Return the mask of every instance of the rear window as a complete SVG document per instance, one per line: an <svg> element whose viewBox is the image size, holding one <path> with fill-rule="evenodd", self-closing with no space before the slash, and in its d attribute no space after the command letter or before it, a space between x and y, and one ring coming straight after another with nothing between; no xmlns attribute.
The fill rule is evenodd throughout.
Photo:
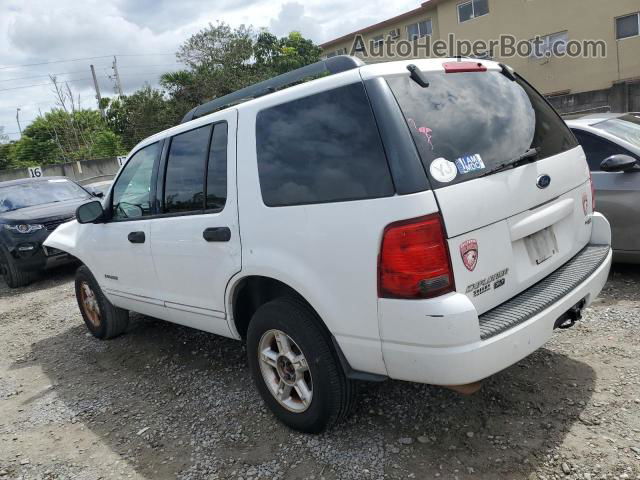
<svg viewBox="0 0 640 480"><path fill-rule="evenodd" d="M346 201L390 196L395 193L386 158L374 117L362 84L357 83L300 99L263 110L257 115L256 126L257 160L263 201L268 206L281 206Z"/></svg>
<svg viewBox="0 0 640 480"><path fill-rule="evenodd" d="M576 140L566 125L541 96L521 79L511 80L499 72L439 73L422 72L430 85L424 89L407 76L388 78L387 80L399 103L434 188L460 183L487 174L504 163L513 161L535 148L538 153L531 158L535 160L543 159L577 147Z"/></svg>

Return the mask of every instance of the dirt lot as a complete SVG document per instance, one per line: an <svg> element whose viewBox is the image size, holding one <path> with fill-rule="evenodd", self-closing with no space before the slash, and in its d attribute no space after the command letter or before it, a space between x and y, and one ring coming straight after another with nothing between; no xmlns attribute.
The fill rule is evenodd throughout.
<svg viewBox="0 0 640 480"><path fill-rule="evenodd" d="M640 479L640 273L637 269L617 267L600 301L586 312L586 318L574 329L557 334L546 348L487 381L480 393L467 399L440 388L393 381L363 385L358 409L348 422L321 436L296 434L277 423L263 406L251 383L243 349L239 343L135 315L127 334L109 342L99 342L88 335L75 305L71 269L54 272L25 290L11 291L0 285L0 479L109 479L113 478L250 479L376 479L389 478Z"/></svg>

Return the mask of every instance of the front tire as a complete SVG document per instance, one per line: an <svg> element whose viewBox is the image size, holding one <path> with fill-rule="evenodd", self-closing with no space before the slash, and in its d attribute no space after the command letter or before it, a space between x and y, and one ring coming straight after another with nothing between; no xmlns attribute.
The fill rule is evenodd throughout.
<svg viewBox="0 0 640 480"><path fill-rule="evenodd" d="M23 287L29 285L35 277L35 273L20 271L15 262L9 253L3 250L0 260L0 271L5 281L9 287L13 289Z"/></svg>
<svg viewBox="0 0 640 480"><path fill-rule="evenodd" d="M85 323L87 327L93 336L99 339L110 339L118 336L124 332L128 326L129 316L128 311L119 308L112 305L103 293L94 277L90 271L86 266L82 266L76 271L75 288L77 302Z"/></svg>
<svg viewBox="0 0 640 480"><path fill-rule="evenodd" d="M248 328L247 339L248 363L255 383L264 401L280 421L291 428L306 433L319 433L340 421L350 412L355 394L354 383L346 378L334 350L329 336L320 325L320 320L312 309L302 302L291 298L280 298L262 305L255 313Z"/></svg>

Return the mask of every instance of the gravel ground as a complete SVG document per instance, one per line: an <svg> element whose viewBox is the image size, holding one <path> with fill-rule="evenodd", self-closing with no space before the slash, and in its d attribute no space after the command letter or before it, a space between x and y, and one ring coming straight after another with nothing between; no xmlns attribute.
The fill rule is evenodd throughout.
<svg viewBox="0 0 640 480"><path fill-rule="evenodd" d="M556 334L546 348L485 382L480 393L467 398L437 387L390 381L380 384L363 384L356 413L344 424L320 436L297 434L280 425L263 406L251 382L242 345L236 342L136 315L126 335L104 343L88 335L75 304L72 268L54 272L28 288L12 291L0 285L0 479L109 479L113 478L246 479L397 479L401 478L618 479L640 479L640 271L631 267L616 267L602 296L574 329Z"/></svg>

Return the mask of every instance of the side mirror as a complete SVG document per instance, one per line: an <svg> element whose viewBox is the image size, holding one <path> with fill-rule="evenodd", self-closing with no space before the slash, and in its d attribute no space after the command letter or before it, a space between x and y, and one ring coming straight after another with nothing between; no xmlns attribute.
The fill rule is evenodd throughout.
<svg viewBox="0 0 640 480"><path fill-rule="evenodd" d="M84 224L93 223L103 218L104 212L102 205L100 201L93 201L82 205L77 208L76 213L76 218L79 224Z"/></svg>
<svg viewBox="0 0 640 480"><path fill-rule="evenodd" d="M601 170L608 172L623 172L628 171L634 169L637 163L637 160L629 155L620 154L618 155L614 155L609 157L602 162L600 166Z"/></svg>
<svg viewBox="0 0 640 480"><path fill-rule="evenodd" d="M88 187L84 187L91 195L95 197L102 198L104 197L104 193L90 186L86 186Z"/></svg>

